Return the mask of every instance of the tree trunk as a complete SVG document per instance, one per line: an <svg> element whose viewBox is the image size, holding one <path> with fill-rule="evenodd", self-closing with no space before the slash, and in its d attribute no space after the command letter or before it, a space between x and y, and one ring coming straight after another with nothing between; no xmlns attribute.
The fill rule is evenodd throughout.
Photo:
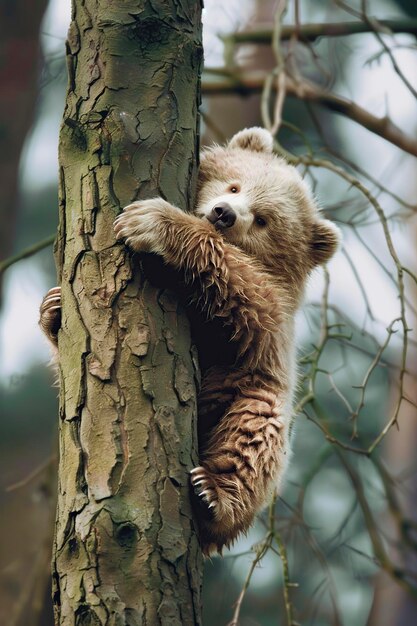
<svg viewBox="0 0 417 626"><path fill-rule="evenodd" d="M189 499L188 471L197 461L195 382L197 371L187 320L172 293L152 287L141 274L138 260L114 239L112 222L123 206L135 200L160 195L184 209L193 206L198 148L197 117L201 55L201 0L74 0L67 46L69 85L60 140L60 226L57 242L57 261L61 276L63 316L59 340L61 383L59 488L53 568L55 623L66 626L127 625L131 626L164 624L171 626L200 624L201 555L194 530Z"/></svg>

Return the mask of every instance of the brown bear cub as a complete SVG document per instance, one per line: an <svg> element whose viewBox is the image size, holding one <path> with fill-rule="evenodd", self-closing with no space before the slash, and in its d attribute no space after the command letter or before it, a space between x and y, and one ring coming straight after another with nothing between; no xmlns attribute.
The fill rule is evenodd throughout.
<svg viewBox="0 0 417 626"><path fill-rule="evenodd" d="M313 268L328 261L338 247L339 231L333 224L321 217L308 188L294 168L273 154L273 137L264 129L252 128L238 132L225 147L215 146L202 152L197 202L194 215L187 214L160 198L135 202L125 208L115 222L116 238L123 239L133 251L155 253L180 274L191 289L193 306L200 314L200 328L195 333L202 366L202 382L198 400L200 466L191 470L191 482L198 499L197 510L202 548L206 554L230 544L242 531L247 531L256 513L282 478L289 455L289 431L296 378L294 335L294 316L302 298L305 283ZM52 341L56 343L59 294L56 290L47 295L41 307L41 324Z"/></svg>

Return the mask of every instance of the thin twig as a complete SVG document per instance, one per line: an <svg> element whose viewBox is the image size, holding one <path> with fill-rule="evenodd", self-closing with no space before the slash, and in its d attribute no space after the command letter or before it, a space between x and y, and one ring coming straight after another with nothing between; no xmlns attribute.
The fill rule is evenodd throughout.
<svg viewBox="0 0 417 626"><path fill-rule="evenodd" d="M0 276L4 271L17 262L35 254L40 251L47 247L53 243L55 239L55 234L54 234L39 242L25 249L19 253L0 262Z"/></svg>

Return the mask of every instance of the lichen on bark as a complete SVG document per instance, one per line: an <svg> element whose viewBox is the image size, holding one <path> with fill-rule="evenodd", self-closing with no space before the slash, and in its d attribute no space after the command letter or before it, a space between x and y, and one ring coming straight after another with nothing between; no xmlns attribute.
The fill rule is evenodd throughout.
<svg viewBox="0 0 417 626"><path fill-rule="evenodd" d="M139 262L114 238L112 222L123 206L137 199L160 195L183 209L191 208L194 198L198 148L197 116L201 54L201 2L192 0L139 0L133 1L73 0L72 19L67 42L68 92L60 138L60 224L55 252L62 286L62 326L59 336L61 392L60 419L60 463L53 573L56 623L64 626L164 624L171 626L200 624L201 555L194 530L188 494L188 470L197 462L195 383L199 374L186 317L172 293L153 287L140 272Z"/></svg>

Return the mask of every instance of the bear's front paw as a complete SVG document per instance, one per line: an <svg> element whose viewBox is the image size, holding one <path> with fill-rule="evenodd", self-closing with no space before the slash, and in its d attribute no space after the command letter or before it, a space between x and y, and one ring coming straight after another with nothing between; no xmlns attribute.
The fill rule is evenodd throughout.
<svg viewBox="0 0 417 626"><path fill-rule="evenodd" d="M173 217L175 212L180 211L159 197L158 198L135 202L127 206L114 222L114 228L117 239L125 239L127 245L137 252L150 252L158 254L163 254L164 250L164 225Z"/></svg>

